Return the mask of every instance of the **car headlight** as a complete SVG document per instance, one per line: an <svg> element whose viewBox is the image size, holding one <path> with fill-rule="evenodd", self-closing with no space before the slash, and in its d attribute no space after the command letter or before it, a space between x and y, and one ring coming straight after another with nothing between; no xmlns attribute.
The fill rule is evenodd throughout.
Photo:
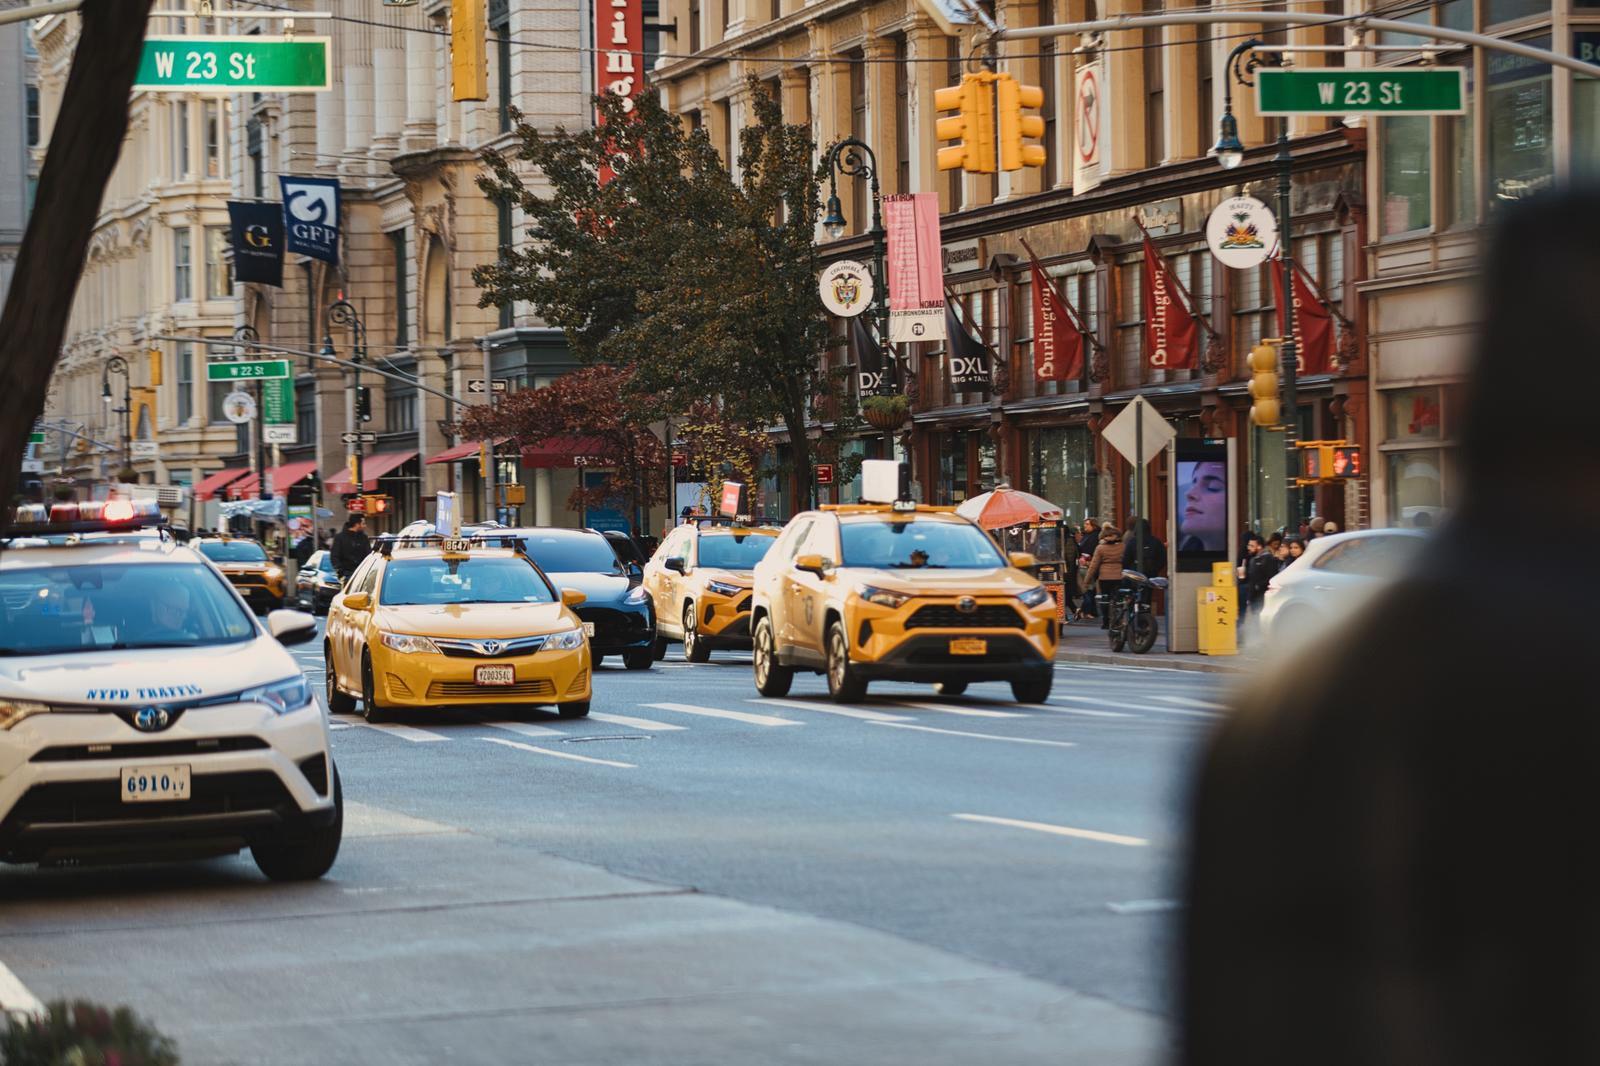
<svg viewBox="0 0 1600 1066"><path fill-rule="evenodd" d="M858 594L863 600L878 605L890 608L897 608L903 605L911 599L911 595L866 585L857 588Z"/></svg>
<svg viewBox="0 0 1600 1066"><path fill-rule="evenodd" d="M1036 607L1044 604L1052 599L1051 594L1045 586L1039 585L1027 590L1020 594L1018 598L1023 605L1029 607Z"/></svg>
<svg viewBox="0 0 1600 1066"><path fill-rule="evenodd" d="M707 591L726 597L733 597L746 590L740 586L725 582L709 580L706 585Z"/></svg>
<svg viewBox="0 0 1600 1066"><path fill-rule="evenodd" d="M255 702L267 706L279 715L298 710L312 701L312 689L302 674L246 691L238 696L239 702Z"/></svg>
<svg viewBox="0 0 1600 1066"><path fill-rule="evenodd" d="M49 705L41 702L26 700L0 699L0 730L8 730L25 719L37 714L48 713L52 710Z"/></svg>
<svg viewBox="0 0 1600 1066"><path fill-rule="evenodd" d="M270 579L275 580L282 577L284 572L280 567L274 566L269 566L265 571L265 576Z"/></svg>
<svg viewBox="0 0 1600 1066"><path fill-rule="evenodd" d="M585 640L584 632L581 627L557 632L549 635L542 647L546 650L571 650L583 647Z"/></svg>
<svg viewBox="0 0 1600 1066"><path fill-rule="evenodd" d="M419 653L439 654L439 649L429 638L422 636L384 632L380 634L382 643L387 648L404 654Z"/></svg>
<svg viewBox="0 0 1600 1066"><path fill-rule="evenodd" d="M650 598L648 592L642 584L631 588L624 598L624 603L631 605L640 605L649 602Z"/></svg>

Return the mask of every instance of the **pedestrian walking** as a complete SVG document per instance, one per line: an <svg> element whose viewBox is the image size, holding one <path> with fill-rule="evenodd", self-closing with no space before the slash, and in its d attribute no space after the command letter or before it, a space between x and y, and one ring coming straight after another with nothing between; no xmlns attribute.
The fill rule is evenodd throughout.
<svg viewBox="0 0 1600 1066"><path fill-rule="evenodd" d="M1149 577L1158 576L1166 570L1166 549L1164 543L1155 534L1148 520L1141 517L1130 515L1122 538L1124 547L1122 565L1124 569L1132 569ZM1142 558L1137 554L1142 546Z"/></svg>
<svg viewBox="0 0 1600 1066"><path fill-rule="evenodd" d="M370 542L365 531L365 515L356 514L348 517L341 532L333 538L331 553L333 566L342 583L346 582L370 552Z"/></svg>
<svg viewBox="0 0 1600 1066"><path fill-rule="evenodd" d="M1077 548L1078 570L1081 576L1080 617L1089 618L1095 617L1097 613L1095 587L1087 578L1087 567L1099 542L1101 530L1100 522L1095 517L1087 517L1082 524Z"/></svg>
<svg viewBox="0 0 1600 1066"><path fill-rule="evenodd" d="M1249 591L1250 567L1255 558L1264 551L1264 542L1259 533L1249 532L1243 540L1238 564L1235 569L1236 584L1238 592L1239 624L1243 626L1250 602Z"/></svg>
<svg viewBox="0 0 1600 1066"><path fill-rule="evenodd" d="M1099 612L1102 630L1108 627L1109 610L1104 607L1122 580L1123 560L1122 534L1115 526L1107 524L1100 527L1098 534L1098 542L1090 559L1085 576L1085 588L1097 590L1101 603Z"/></svg>

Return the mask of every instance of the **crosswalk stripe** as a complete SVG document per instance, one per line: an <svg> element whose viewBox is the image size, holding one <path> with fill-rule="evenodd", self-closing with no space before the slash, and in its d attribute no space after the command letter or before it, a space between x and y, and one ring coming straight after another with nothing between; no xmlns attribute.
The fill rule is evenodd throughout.
<svg viewBox="0 0 1600 1066"><path fill-rule="evenodd" d="M747 700L747 702L790 708L795 708L867 721L884 722L898 722L915 721L911 717L887 714L880 712L820 703L786 699L760 698Z"/></svg>
<svg viewBox="0 0 1600 1066"><path fill-rule="evenodd" d="M734 720L762 726L795 726L804 724L797 721L770 716L677 703L653 703L645 705L657 709L702 716Z"/></svg>
<svg viewBox="0 0 1600 1066"><path fill-rule="evenodd" d="M635 764L596 758L558 751L501 738L486 737L480 739L515 749L569 760L618 768L637 768Z"/></svg>
<svg viewBox="0 0 1600 1066"><path fill-rule="evenodd" d="M1228 705L1189 697L1162 695L1156 695L1151 698L1185 706L1225 711L1230 709Z"/></svg>
<svg viewBox="0 0 1600 1066"><path fill-rule="evenodd" d="M1027 738L1010 737L990 734L951 730L899 722L871 722L867 724L891 728L905 729L938 734L1024 744L1029 745L1064 747L1068 748L1078 746L1073 742L1057 741Z"/></svg>
<svg viewBox="0 0 1600 1066"><path fill-rule="evenodd" d="M1148 839L1045 823L969 813L955 813L950 816L958 820L1031 830L1051 834L1135 847L1149 845Z"/></svg>
<svg viewBox="0 0 1600 1066"><path fill-rule="evenodd" d="M894 702L900 705L925 710L970 717L995 718L1008 718L1025 717L1015 712L987 710L959 705L899 700Z"/></svg>
<svg viewBox="0 0 1600 1066"><path fill-rule="evenodd" d="M565 736L561 731L548 727L519 722L505 721L489 721L481 724L491 727L505 730L528 736Z"/></svg>
<svg viewBox="0 0 1600 1066"><path fill-rule="evenodd" d="M587 718L614 724L618 724L640 729L659 731L680 731L686 728L680 725L667 723L636 717L591 711Z"/></svg>
<svg viewBox="0 0 1600 1066"><path fill-rule="evenodd" d="M1215 712L1194 710L1106 700L1097 697L1064 695L1051 697L1052 700L1064 700L1091 703L1098 707L1112 707L1124 709L1211 719L1219 717Z"/></svg>
<svg viewBox="0 0 1600 1066"><path fill-rule="evenodd" d="M357 724L395 736L414 743L437 742L450 739L442 734L411 726L393 723L373 723L362 720Z"/></svg>

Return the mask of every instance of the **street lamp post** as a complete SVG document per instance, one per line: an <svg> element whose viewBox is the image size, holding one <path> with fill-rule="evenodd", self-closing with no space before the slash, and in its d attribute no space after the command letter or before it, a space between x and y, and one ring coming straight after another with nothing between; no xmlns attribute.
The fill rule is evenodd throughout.
<svg viewBox="0 0 1600 1066"><path fill-rule="evenodd" d="M264 383L257 381L255 391L257 414L255 429L256 433L256 459L258 475L258 498L263 500L272 498L267 486L267 470L266 447L264 439ZM244 342L246 355L252 354L254 345L260 341L258 330L248 325L241 325L235 329L233 335L235 340Z"/></svg>
<svg viewBox="0 0 1600 1066"><path fill-rule="evenodd" d="M111 408L112 413L123 415L122 438L122 465L124 471L131 466L131 382L129 364L120 354L113 354L107 359L102 376L102 399L107 404L112 404L113 398L108 378L112 372L120 373L124 378L123 404L121 408Z"/></svg>
<svg viewBox="0 0 1600 1066"><path fill-rule="evenodd" d="M365 328L354 306L341 298L328 307L325 320L327 329L324 337L322 354L331 357L335 354L331 333L335 326L348 326L351 330L355 341L351 361L355 366L353 373L353 404L358 407L360 403L361 373L360 367L365 361L367 338ZM359 496L363 490L363 446L358 435L354 445L355 450L354 489ZM359 434L361 428L358 411L355 424L351 430Z"/></svg>
<svg viewBox="0 0 1600 1066"><path fill-rule="evenodd" d="M1285 436L1286 532L1295 529L1298 505L1297 406L1297 371L1298 365L1293 294L1293 273L1291 183L1292 159L1288 134L1288 121L1284 119L1277 142L1277 206L1284 330L1281 348L1281 418ZM1232 111L1232 81L1224 77L1224 111L1219 123L1219 139L1211 152L1224 169L1233 169L1242 163L1244 147L1238 135L1238 123ZM1234 47L1224 67L1241 86L1254 85L1249 76L1261 64L1256 55L1243 56L1263 43L1253 37Z"/></svg>
<svg viewBox="0 0 1600 1066"><path fill-rule="evenodd" d="M878 171L875 154L866 143L854 137L843 139L832 146L828 157L829 193L823 227L835 239L844 236L847 226L837 193L838 174L868 180L871 205L869 234L872 240L873 252L874 295L872 312L880 344L893 376L891 387L895 387L899 374L898 362L888 338L888 298L885 265L885 232L882 225ZM895 430L885 430L885 458L894 459Z"/></svg>

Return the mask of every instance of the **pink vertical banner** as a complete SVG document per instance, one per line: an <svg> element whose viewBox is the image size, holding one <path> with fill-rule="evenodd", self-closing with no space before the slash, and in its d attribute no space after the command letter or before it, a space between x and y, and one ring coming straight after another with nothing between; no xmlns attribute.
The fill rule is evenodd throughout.
<svg viewBox="0 0 1600 1066"><path fill-rule="evenodd" d="M940 241L938 197L936 193L895 194L883 198L887 245L886 270L891 313L890 340L894 342L911 342L943 339L945 335L943 315L944 296Z"/></svg>

